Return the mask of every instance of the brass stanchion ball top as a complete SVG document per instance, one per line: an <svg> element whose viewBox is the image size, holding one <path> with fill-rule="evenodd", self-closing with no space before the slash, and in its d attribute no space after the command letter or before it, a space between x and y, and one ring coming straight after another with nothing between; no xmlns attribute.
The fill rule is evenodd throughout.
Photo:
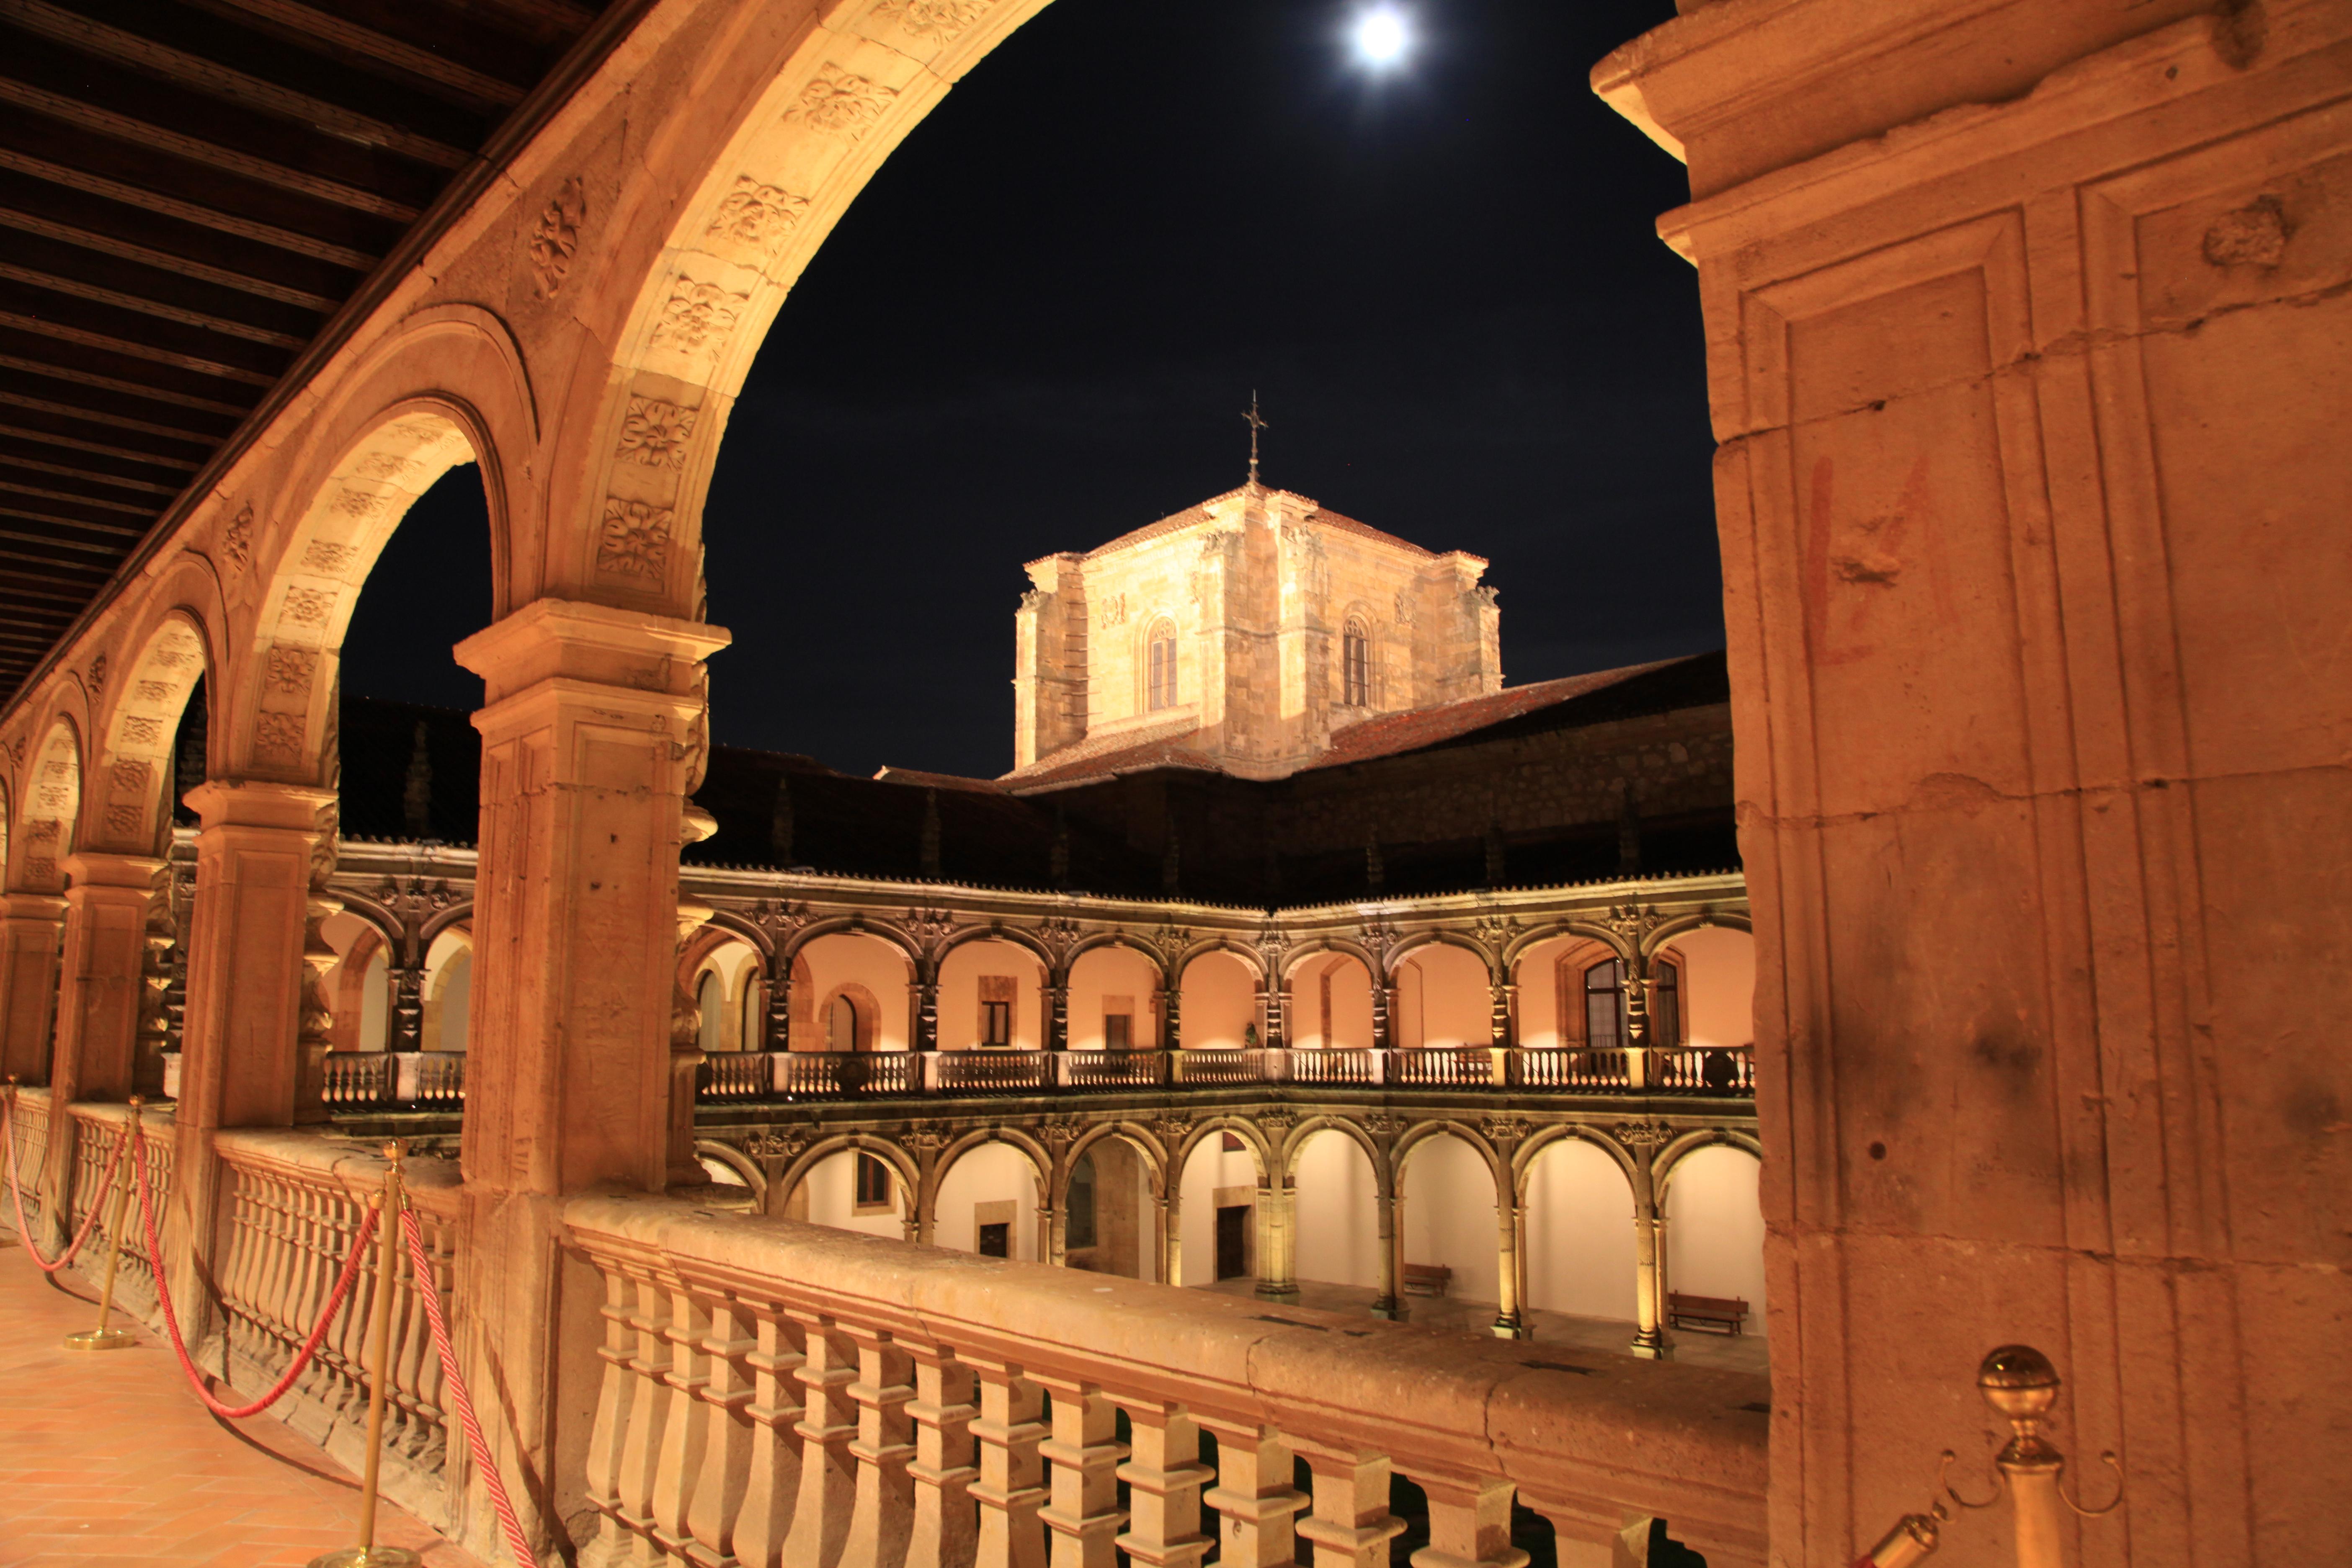
<svg viewBox="0 0 2352 1568"><path fill-rule="evenodd" d="M395 1139L385 1141L382 1147L383 1157L388 1161L398 1162L403 1158L404 1152L402 1141Z"/></svg>
<svg viewBox="0 0 2352 1568"><path fill-rule="evenodd" d="M2033 1347L2019 1344L2002 1345L1989 1352L1980 1364L1978 1383L1987 1403L1998 1413L2010 1419L2040 1417L2053 1405L2062 1381L2048 1358Z"/></svg>

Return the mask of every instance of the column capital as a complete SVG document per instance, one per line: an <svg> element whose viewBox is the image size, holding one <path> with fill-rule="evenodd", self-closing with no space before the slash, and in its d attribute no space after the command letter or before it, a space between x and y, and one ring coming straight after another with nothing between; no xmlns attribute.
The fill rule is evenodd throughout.
<svg viewBox="0 0 2352 1568"><path fill-rule="evenodd" d="M160 858L84 849L68 856L62 864L70 882L67 897L69 902L76 892L100 888L152 892L167 862Z"/></svg>
<svg viewBox="0 0 2352 1568"><path fill-rule="evenodd" d="M486 679L486 706L494 708L530 688L551 680L567 679L684 697L693 693L696 666L733 640L728 630L705 624L583 602L551 598L536 600L455 646L456 660Z"/></svg>
<svg viewBox="0 0 2352 1568"><path fill-rule="evenodd" d="M12 892L0 896L0 920L57 922L62 921L68 903L63 895L42 892Z"/></svg>
<svg viewBox="0 0 2352 1568"><path fill-rule="evenodd" d="M268 781L223 778L209 780L186 793L184 801L198 813L204 831L228 826L263 827L314 832L320 810L337 802L340 793L332 788Z"/></svg>

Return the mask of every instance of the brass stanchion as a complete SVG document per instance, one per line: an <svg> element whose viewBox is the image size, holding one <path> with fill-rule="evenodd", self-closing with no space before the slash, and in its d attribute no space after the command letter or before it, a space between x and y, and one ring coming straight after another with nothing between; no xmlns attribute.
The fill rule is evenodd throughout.
<svg viewBox="0 0 2352 1568"><path fill-rule="evenodd" d="M382 1244L370 1334L371 1389L363 1467L358 1546L329 1552L313 1559L308 1568L421 1568L422 1557L406 1549L373 1543L383 1425L390 1368L390 1324L401 1227L403 1145L395 1139L383 1148L388 1163L379 1213Z"/></svg>
<svg viewBox="0 0 2352 1568"><path fill-rule="evenodd" d="M126 1213L130 1173L119 1170L112 1197L111 1211L108 1220L109 1242L97 1326L93 1329L68 1334L64 1341L64 1348L89 1351L107 1351L128 1348L135 1342L128 1331L108 1326L121 1247L121 1230ZM131 1116L128 1137L134 1142L140 1138L142 1098L135 1095L130 1099Z"/></svg>

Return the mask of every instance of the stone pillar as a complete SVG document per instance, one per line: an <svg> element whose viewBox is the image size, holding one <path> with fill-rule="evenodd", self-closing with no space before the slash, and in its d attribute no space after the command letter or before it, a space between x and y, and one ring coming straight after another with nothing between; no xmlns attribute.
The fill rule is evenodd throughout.
<svg viewBox="0 0 2352 1568"><path fill-rule="evenodd" d="M342 901L314 889L307 902L303 957L302 999L298 1027L298 1077L294 1117L296 1124L320 1124L330 1120L325 1100L325 1058L332 1047L334 1002L327 988L327 978L341 959L324 935L323 921L342 908Z"/></svg>
<svg viewBox="0 0 2352 1568"><path fill-rule="evenodd" d="M177 1161L164 1241L170 1285L188 1343L200 1345L212 1327L211 1263L219 1236L220 1165L214 1152L214 1136L222 1130L293 1126L301 1082L299 1027L309 971L304 955L310 915L312 857L320 839L321 808L334 803L334 792L315 786L215 778L187 793L185 800L200 816L195 896L190 922L188 996L174 1131Z"/></svg>
<svg viewBox="0 0 2352 1568"><path fill-rule="evenodd" d="M46 1083L51 1067L52 1026L58 990L58 968L67 904L63 898L49 894L19 892L0 899L0 1076L13 1074L26 1083Z"/></svg>
<svg viewBox="0 0 2352 1568"><path fill-rule="evenodd" d="M1286 1046L1289 1036L1290 991L1286 980L1270 975L1265 987L1265 1044L1271 1048L1282 1048Z"/></svg>
<svg viewBox="0 0 2352 1568"><path fill-rule="evenodd" d="M939 990L936 968L932 968L919 983L916 1002L915 1037L911 1044L914 1049L936 1052L939 1048Z"/></svg>
<svg viewBox="0 0 2352 1568"><path fill-rule="evenodd" d="M1392 1190L1384 1190L1378 1194L1376 1205L1380 1258L1380 1291L1370 1310L1373 1316L1392 1321L1404 1321L1408 1314L1402 1292L1402 1236L1401 1220L1402 1198Z"/></svg>
<svg viewBox="0 0 2352 1568"><path fill-rule="evenodd" d="M707 1058L701 1047L700 1009L697 998L687 990L690 979L680 971L685 944L717 911L708 904L679 899L677 907L677 963L672 964L673 988L669 1045L668 1126L666 1162L667 1185L673 1190L700 1188L710 1183L693 1147L699 1071ZM705 812L689 805L684 809L680 843L699 841L716 830L716 821Z"/></svg>
<svg viewBox="0 0 2352 1568"><path fill-rule="evenodd" d="M767 996L768 1005L763 1033L763 1049L772 1053L788 1051L791 1047L790 1011L792 988L791 962L781 951L770 961Z"/></svg>
<svg viewBox="0 0 2352 1568"><path fill-rule="evenodd" d="M142 857L83 851L65 861L70 885L67 890L54 1046L48 1077L55 1128L71 1132L66 1107L78 1100L124 1101L134 1090L136 1040L144 994L147 928L164 861ZM69 1214L75 1138L69 1135L50 1137L45 1163L47 1190L58 1195L58 1212Z"/></svg>
<svg viewBox="0 0 2352 1568"><path fill-rule="evenodd" d="M1181 1051L1181 985L1169 985L1159 993L1161 1005L1161 1047L1172 1056ZM1173 1078L1173 1064L1171 1059L1171 1082Z"/></svg>
<svg viewBox="0 0 2352 1568"><path fill-rule="evenodd" d="M1370 986L1373 1040L1374 1048L1384 1051L1393 1048L1392 1020L1396 989L1392 984L1381 983Z"/></svg>
<svg viewBox="0 0 2352 1568"><path fill-rule="evenodd" d="M457 646L458 661L485 677L487 704L473 721L483 738L473 990L457 1298L467 1373L484 1405L501 1405L505 1418L486 1423L532 1534L551 1542L586 1504L572 1464L561 1462L596 1368L574 1358L583 1337L562 1331L577 1306L556 1241L565 1196L592 1189L659 1193L670 1179L673 1105L672 1011L677 982L679 850L688 830L685 795L703 717L701 661L729 640L718 627L586 604L541 599ZM487 1544L492 1530L477 1497L466 1510L468 1539Z"/></svg>
<svg viewBox="0 0 2352 1568"><path fill-rule="evenodd" d="M1636 1245L1637 1329L1630 1353L1646 1359L1668 1359L1672 1354L1672 1342L1663 1325L1664 1301L1662 1268L1663 1227L1654 1200L1653 1162L1656 1142L1646 1139L1634 1141L1633 1221Z"/></svg>
<svg viewBox="0 0 2352 1568"><path fill-rule="evenodd" d="M1172 1172L1164 1176L1160 1238L1161 1246L1160 1283L1171 1286L1181 1285L1182 1266L1181 1173Z"/></svg>
<svg viewBox="0 0 2352 1568"><path fill-rule="evenodd" d="M1507 1170L1505 1184L1497 1194L1498 1310L1491 1330L1496 1337L1517 1340L1525 1337L1519 1297L1520 1275L1518 1254L1519 1206L1510 1186Z"/></svg>
<svg viewBox="0 0 2352 1568"><path fill-rule="evenodd" d="M1254 1210L1256 1226L1256 1296L1268 1300L1293 1301L1300 1296L1295 1275L1295 1187L1287 1181L1277 1177L1258 1185Z"/></svg>
<svg viewBox="0 0 2352 1568"><path fill-rule="evenodd" d="M1067 1048L1067 1026L1068 987L1062 984L1049 984L1044 988L1045 1019L1045 1049L1050 1052L1061 1052Z"/></svg>

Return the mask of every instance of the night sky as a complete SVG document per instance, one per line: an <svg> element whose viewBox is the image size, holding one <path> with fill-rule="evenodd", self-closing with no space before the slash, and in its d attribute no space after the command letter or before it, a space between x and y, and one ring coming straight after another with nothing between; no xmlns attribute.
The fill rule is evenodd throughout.
<svg viewBox="0 0 2352 1568"><path fill-rule="evenodd" d="M1506 676L1512 685L1722 645L1695 275L1654 237L1654 216L1687 199L1681 167L1589 93L1586 73L1610 49L1672 16L1672 0L1417 0L1418 50L1402 75L1369 78L1345 42L1352 5L1323 0L1195 0L1181 7L1059 0L981 64L889 159L804 273L760 354L725 439L706 516L712 615L737 640L714 664L714 732L720 742L805 752L849 773L891 764L987 776L1011 766L1013 621L1027 559L1094 545L1242 482L1252 388L1265 403L1266 481L1426 546L1485 554L1502 599ZM478 479L470 466L448 475L398 531L359 604L346 647L348 691L471 708L480 688L445 651L488 616L488 552Z"/></svg>

